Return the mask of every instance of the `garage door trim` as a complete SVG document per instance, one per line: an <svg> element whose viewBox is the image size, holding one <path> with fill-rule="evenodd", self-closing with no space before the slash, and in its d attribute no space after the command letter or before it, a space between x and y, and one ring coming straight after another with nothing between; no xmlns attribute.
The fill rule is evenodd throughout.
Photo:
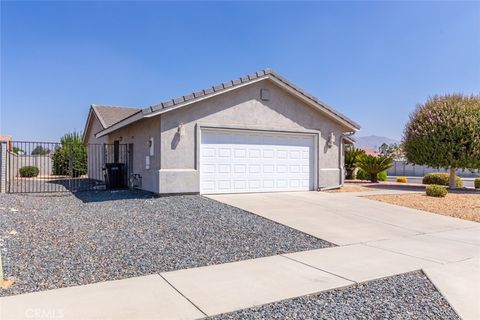
<svg viewBox="0 0 480 320"><path fill-rule="evenodd" d="M200 153L202 138L202 132L215 132L222 133L220 132L233 133L237 132L240 133L244 132L247 133L254 133L280 135L293 136L297 136L301 135L313 138L313 174L312 172L313 180L313 190L317 190L319 178L319 141L320 131L314 130L281 130L269 128L249 127L217 126L201 124L196 124L196 133L195 168L198 172L198 185L200 186L201 175L200 168Z"/></svg>

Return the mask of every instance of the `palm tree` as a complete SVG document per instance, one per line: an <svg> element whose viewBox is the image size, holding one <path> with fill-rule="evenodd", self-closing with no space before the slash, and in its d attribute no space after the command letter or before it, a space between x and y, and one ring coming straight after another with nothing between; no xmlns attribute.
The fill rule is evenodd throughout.
<svg viewBox="0 0 480 320"><path fill-rule="evenodd" d="M378 175L379 173L388 169L393 166L393 159L389 157L379 156L380 157L369 155L365 155L360 157L356 164L357 166L366 172L370 175L370 182L378 182Z"/></svg>
<svg viewBox="0 0 480 320"><path fill-rule="evenodd" d="M353 174L356 168L356 164L365 153L365 151L361 149L353 147L348 147L345 152L345 162L344 166L346 173L346 179L353 179Z"/></svg>

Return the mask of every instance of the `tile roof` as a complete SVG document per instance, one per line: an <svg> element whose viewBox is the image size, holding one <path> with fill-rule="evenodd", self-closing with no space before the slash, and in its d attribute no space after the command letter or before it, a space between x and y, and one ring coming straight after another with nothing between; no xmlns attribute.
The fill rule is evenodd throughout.
<svg viewBox="0 0 480 320"><path fill-rule="evenodd" d="M324 111L341 120L347 123L354 129L360 129L359 125L344 115L292 83L271 69L269 68L257 72L219 84L182 96L162 102L143 109L135 108L104 106L91 106L96 110L98 110L97 114L102 113L101 118L102 124L106 128L98 134L104 135L134 121L140 120L143 116L147 117L157 113L162 113L165 111L195 102L226 91L231 90L249 83L269 78L275 80L311 102L315 105L320 106ZM108 128L131 117L131 121L126 122L108 130ZM137 119L132 118L133 115L137 115Z"/></svg>
<svg viewBox="0 0 480 320"><path fill-rule="evenodd" d="M207 97L211 95L219 93L223 91L232 89L234 87L249 83L256 80L260 80L264 78L272 77L289 87L309 100L320 105L329 112L345 121L357 129L361 128L358 124L318 99L292 83L271 69L268 68L263 70L235 79L212 86L196 92L165 101L142 110L143 115L158 111L169 109L188 102L190 103Z"/></svg>
<svg viewBox="0 0 480 320"><path fill-rule="evenodd" d="M98 105L91 105L92 108L99 119L104 129L108 128L117 123L141 111L141 108L123 107L114 106Z"/></svg>

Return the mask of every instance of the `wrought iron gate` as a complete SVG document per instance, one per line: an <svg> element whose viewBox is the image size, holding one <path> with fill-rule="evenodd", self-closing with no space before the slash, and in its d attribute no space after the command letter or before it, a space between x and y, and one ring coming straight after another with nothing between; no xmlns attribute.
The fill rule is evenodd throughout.
<svg viewBox="0 0 480 320"><path fill-rule="evenodd" d="M112 162L123 168L121 172L116 172L122 183L116 187L127 187L130 174L130 167L129 163L132 158L130 145L117 143L111 144L98 144L80 145L51 142L37 142L16 141L7 143L6 162L6 191L10 193L39 193L62 192L72 192L107 189L108 185L108 173L105 168Z"/></svg>

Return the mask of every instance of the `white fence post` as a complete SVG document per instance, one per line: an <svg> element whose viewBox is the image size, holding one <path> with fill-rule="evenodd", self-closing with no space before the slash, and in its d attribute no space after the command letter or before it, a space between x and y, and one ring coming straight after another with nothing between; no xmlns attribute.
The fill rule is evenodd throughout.
<svg viewBox="0 0 480 320"><path fill-rule="evenodd" d="M4 193L6 192L7 180L7 142L1 140L0 145L0 193Z"/></svg>

